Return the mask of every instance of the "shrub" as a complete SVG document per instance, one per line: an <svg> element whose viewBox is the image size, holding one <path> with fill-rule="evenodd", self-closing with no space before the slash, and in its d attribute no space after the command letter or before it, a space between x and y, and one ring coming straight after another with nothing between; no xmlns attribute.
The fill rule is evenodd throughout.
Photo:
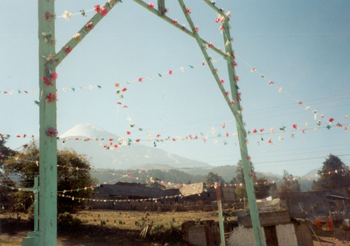
<svg viewBox="0 0 350 246"><path fill-rule="evenodd" d="M57 225L60 231L73 230L73 231L78 230L82 223L82 222L79 218L75 217L75 218L68 212L66 212L62 214L58 214Z"/></svg>

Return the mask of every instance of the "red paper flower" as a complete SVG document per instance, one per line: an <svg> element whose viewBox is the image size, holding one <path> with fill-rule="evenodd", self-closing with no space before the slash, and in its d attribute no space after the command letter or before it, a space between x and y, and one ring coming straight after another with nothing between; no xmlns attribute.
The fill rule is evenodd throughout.
<svg viewBox="0 0 350 246"><path fill-rule="evenodd" d="M122 89L123 93L124 92L128 90L125 88Z"/></svg>
<svg viewBox="0 0 350 246"><path fill-rule="evenodd" d="M233 65L236 66L237 66L237 63L235 61Z"/></svg>
<svg viewBox="0 0 350 246"><path fill-rule="evenodd" d="M253 178L254 178L254 173L250 173L250 177Z"/></svg>
<svg viewBox="0 0 350 246"><path fill-rule="evenodd" d="M233 99L231 103L233 105L235 105L235 101Z"/></svg>
<svg viewBox="0 0 350 246"><path fill-rule="evenodd" d="M221 79L221 80L222 85L225 81L224 79Z"/></svg>
<svg viewBox="0 0 350 246"><path fill-rule="evenodd" d="M293 124L293 128L296 129L297 129L297 125L295 124Z"/></svg>
<svg viewBox="0 0 350 246"><path fill-rule="evenodd" d="M226 27L222 26L218 29L220 30L224 30L225 28Z"/></svg>
<svg viewBox="0 0 350 246"><path fill-rule="evenodd" d="M205 64L204 60L202 63L203 67Z"/></svg>
<svg viewBox="0 0 350 246"><path fill-rule="evenodd" d="M269 85L273 85L275 83L271 81L269 84Z"/></svg>
<svg viewBox="0 0 350 246"><path fill-rule="evenodd" d="M257 130L255 129L254 128L253 133L257 133Z"/></svg>
<svg viewBox="0 0 350 246"><path fill-rule="evenodd" d="M235 79L238 83L239 79L239 76L237 75L236 74Z"/></svg>
<svg viewBox="0 0 350 246"><path fill-rule="evenodd" d="M46 12L45 17L48 22L50 19L50 13L48 12Z"/></svg>
<svg viewBox="0 0 350 246"><path fill-rule="evenodd" d="M58 75L56 72L52 72L51 75L50 81L51 79L51 81L55 81L57 79Z"/></svg>
<svg viewBox="0 0 350 246"><path fill-rule="evenodd" d="M191 14L191 12L190 8L187 8L186 11L188 14Z"/></svg>
<svg viewBox="0 0 350 246"><path fill-rule="evenodd" d="M173 71L171 70L169 70L169 75L172 75Z"/></svg>
<svg viewBox="0 0 350 246"><path fill-rule="evenodd" d="M185 24L182 25L182 26L183 31L184 30L186 29Z"/></svg>
<svg viewBox="0 0 350 246"><path fill-rule="evenodd" d="M206 139L203 139L204 143L206 143Z"/></svg>
<svg viewBox="0 0 350 246"><path fill-rule="evenodd" d="M334 120L335 119L331 118L327 121L331 124L332 124L332 123Z"/></svg>
<svg viewBox="0 0 350 246"><path fill-rule="evenodd" d="M195 29L197 33L198 31L199 33L199 27L197 25Z"/></svg>
<svg viewBox="0 0 350 246"><path fill-rule="evenodd" d="M139 139L134 140L138 143L139 141L140 143L140 139Z"/></svg>
<svg viewBox="0 0 350 246"><path fill-rule="evenodd" d="M213 42L210 42L209 46L212 47L214 47Z"/></svg>
<svg viewBox="0 0 350 246"><path fill-rule="evenodd" d="M46 85L50 86L54 86L53 85L50 81L49 79L44 76L42 76L42 79Z"/></svg>
<svg viewBox="0 0 350 246"><path fill-rule="evenodd" d="M305 134L305 129L304 130L303 128L302 133Z"/></svg>
<svg viewBox="0 0 350 246"><path fill-rule="evenodd" d="M297 103L300 105L304 104L300 101Z"/></svg>
<svg viewBox="0 0 350 246"><path fill-rule="evenodd" d="M216 23L220 22L220 18L216 18L215 21Z"/></svg>
<svg viewBox="0 0 350 246"><path fill-rule="evenodd" d="M46 135L52 137L57 137L58 133L59 132L51 127L47 130Z"/></svg>
<svg viewBox="0 0 350 246"><path fill-rule="evenodd" d="M104 6L102 7L101 8L100 14L103 16L106 16L108 13L108 8L107 10Z"/></svg>
<svg viewBox="0 0 350 246"><path fill-rule="evenodd" d="M347 126L343 128L345 129L343 130L348 130L348 126Z"/></svg>
<svg viewBox="0 0 350 246"><path fill-rule="evenodd" d="M263 129L260 129L260 132L263 132L264 131L264 127Z"/></svg>
<svg viewBox="0 0 350 246"><path fill-rule="evenodd" d="M58 101L56 93L49 93L49 94L46 99L46 101L50 103L51 102Z"/></svg>
<svg viewBox="0 0 350 246"><path fill-rule="evenodd" d="M127 131L126 134L129 135L132 133L129 131Z"/></svg>
<svg viewBox="0 0 350 246"><path fill-rule="evenodd" d="M154 8L154 4L155 3L151 2L149 3L149 7L153 9Z"/></svg>
<svg viewBox="0 0 350 246"><path fill-rule="evenodd" d="M226 126L226 124L225 123L220 127L225 128Z"/></svg>
<svg viewBox="0 0 350 246"><path fill-rule="evenodd" d="M95 8L95 12L99 13L101 11L100 6L101 5L96 5L94 6Z"/></svg>
<svg viewBox="0 0 350 246"><path fill-rule="evenodd" d="M115 146L114 144L114 148L118 148L118 147L117 143Z"/></svg>
<svg viewBox="0 0 350 246"><path fill-rule="evenodd" d="M178 24L178 23L177 19L174 19L173 22L173 24Z"/></svg>
<svg viewBox="0 0 350 246"><path fill-rule="evenodd" d="M227 96L231 93L228 91L224 93L226 94L225 95Z"/></svg>
<svg viewBox="0 0 350 246"><path fill-rule="evenodd" d="M138 81L141 82L142 82L142 78L139 78Z"/></svg>
<svg viewBox="0 0 350 246"><path fill-rule="evenodd" d="M226 133L226 137L229 137L229 133Z"/></svg>

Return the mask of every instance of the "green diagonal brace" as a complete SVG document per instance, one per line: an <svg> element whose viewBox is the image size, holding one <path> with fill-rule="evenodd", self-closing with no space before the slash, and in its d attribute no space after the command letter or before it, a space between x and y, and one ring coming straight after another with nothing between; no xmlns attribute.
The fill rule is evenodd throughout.
<svg viewBox="0 0 350 246"><path fill-rule="evenodd" d="M78 43L74 37L66 43L57 53L54 57L52 64L53 66L57 67L68 54L68 53L65 52L66 47L68 47L68 46L72 49L74 49L77 45L79 42ZM87 20L87 24L91 22L92 22L95 27L99 22L101 20L105 17L100 14L101 13L96 13L88 22ZM86 25L82 27L77 33L80 34L80 40L81 40L91 31L88 31L85 29ZM104 6L108 11L109 11L114 7L107 2Z"/></svg>
<svg viewBox="0 0 350 246"><path fill-rule="evenodd" d="M199 36L195 29L195 27L189 15L186 11L186 8L182 0L178 0L182 8L188 22L193 32L199 46L213 75L229 107L235 117L237 124L241 126L242 129L244 129L243 124L241 117L238 116L240 115L238 112L239 109L237 105L240 105L238 104L232 105L231 101L225 93L226 93L224 88L211 61L211 60L208 55L206 50L206 46L203 44L202 40ZM244 130L242 131L243 135L246 136L246 134ZM234 100L236 95L236 94L233 95Z"/></svg>
<svg viewBox="0 0 350 246"><path fill-rule="evenodd" d="M244 178L245 180L248 199L250 212L255 238L256 244L258 246L263 246L264 244L263 238L262 236L261 227L254 189L253 180L250 176L251 169L246 142L246 138L242 132L245 132L241 125L237 124L237 129L240 146L240 149L243 166ZM230 61L227 61L227 65L229 76L231 91L232 95L237 97L238 90L237 89L237 82L235 79L235 75L234 62ZM229 53L233 52L232 46L230 42L231 38L229 30L228 18L225 18L222 26L224 27L223 32L223 36L225 44L225 51ZM237 105L240 109L240 102L241 101L237 100ZM242 114L237 117L240 117L242 121Z"/></svg>
<svg viewBox="0 0 350 246"><path fill-rule="evenodd" d="M194 38L196 38L194 33L188 30L189 29L185 29L179 24L174 24L172 19L171 19L165 15L160 15L157 10L149 7L149 5L141 0L132 0L137 3L151 12L164 20L177 28L182 31ZM215 47L208 47L226 59L232 59L231 56L224 53L222 51ZM209 43L202 39L201 38L201 42L208 46L209 46Z"/></svg>
<svg viewBox="0 0 350 246"><path fill-rule="evenodd" d="M205 2L212 8L220 15L225 17L225 19L228 19L229 18L225 13L215 6L215 4L214 4L208 0L204 0L204 2Z"/></svg>

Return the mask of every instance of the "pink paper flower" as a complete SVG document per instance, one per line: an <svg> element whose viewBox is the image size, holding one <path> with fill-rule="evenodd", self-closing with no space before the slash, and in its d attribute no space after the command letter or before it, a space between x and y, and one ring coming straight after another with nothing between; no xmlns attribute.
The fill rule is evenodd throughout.
<svg viewBox="0 0 350 246"><path fill-rule="evenodd" d="M302 133L305 134L305 129L304 130L303 128Z"/></svg>
<svg viewBox="0 0 350 246"><path fill-rule="evenodd" d="M85 30L88 31L92 30L94 27L93 22L90 22L86 24Z"/></svg>
<svg viewBox="0 0 350 246"><path fill-rule="evenodd" d="M231 103L233 105L235 105L235 101L233 99Z"/></svg>
<svg viewBox="0 0 350 246"><path fill-rule="evenodd" d="M236 66L237 66L237 63L235 61L233 65Z"/></svg>
<svg viewBox="0 0 350 246"><path fill-rule="evenodd" d="M149 3L149 7L153 9L154 8L154 4L155 3L151 2Z"/></svg>
<svg viewBox="0 0 350 246"><path fill-rule="evenodd" d="M100 6L101 5L96 5L94 6L95 8L95 12L99 13L101 11Z"/></svg>
<svg viewBox="0 0 350 246"><path fill-rule="evenodd" d="M199 27L197 25L195 29L197 33L198 31L199 33Z"/></svg>
<svg viewBox="0 0 350 246"><path fill-rule="evenodd" d="M50 79L51 81L55 81L57 79L58 75L56 72L52 72L51 75L52 77Z"/></svg>
<svg viewBox="0 0 350 246"><path fill-rule="evenodd" d="M102 7L101 8L100 14L103 16L106 16L108 13L108 8L107 10L104 6Z"/></svg>
<svg viewBox="0 0 350 246"><path fill-rule="evenodd" d="M57 130L52 128L53 127L51 127L47 130L46 135L52 137L57 137L58 133L58 131Z"/></svg>
<svg viewBox="0 0 350 246"><path fill-rule="evenodd" d="M186 11L188 14L191 14L191 12L190 8L187 8Z"/></svg>
<svg viewBox="0 0 350 246"><path fill-rule="evenodd" d="M237 75L236 74L235 79L238 83L239 79L239 76Z"/></svg>
<svg viewBox="0 0 350 246"><path fill-rule="evenodd" d="M65 51L67 54L71 52L72 50L73 49L69 46L67 46L65 50Z"/></svg>

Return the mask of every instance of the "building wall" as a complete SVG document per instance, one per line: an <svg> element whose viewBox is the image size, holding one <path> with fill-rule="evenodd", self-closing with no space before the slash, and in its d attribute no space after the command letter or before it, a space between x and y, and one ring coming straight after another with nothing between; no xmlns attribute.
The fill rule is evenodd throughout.
<svg viewBox="0 0 350 246"><path fill-rule="evenodd" d="M252 228L246 228L242 226L239 226L234 229L232 234L229 237L227 241L227 246L256 246L255 238L254 236L254 232ZM262 232L264 244L266 245L265 232L263 226L262 228Z"/></svg>
<svg viewBox="0 0 350 246"><path fill-rule="evenodd" d="M289 211L277 211L279 212L274 212L260 213L259 216L261 226L268 226L282 224L290 223L291 220L290 219ZM245 227L250 228L248 227L252 227L252 223L250 215L242 217L240 217L238 219L239 223Z"/></svg>
<svg viewBox="0 0 350 246"><path fill-rule="evenodd" d="M240 226L234 229L232 233L229 237L227 242L227 246L254 246L256 245L253 228L247 228ZM277 235L278 245L283 246L296 246L300 245L307 246L310 244L298 244L298 243L294 228L294 224L291 223L287 224L276 225L276 231ZM264 227L262 227L262 232L264 244L266 245L266 240Z"/></svg>
<svg viewBox="0 0 350 246"><path fill-rule="evenodd" d="M278 245L293 246L298 246L298 244L296 234L294 228L294 224L285 224L283 225L276 225L276 230L278 242ZM300 244L304 246L306 245L302 244Z"/></svg>
<svg viewBox="0 0 350 246"><path fill-rule="evenodd" d="M305 223L296 223L295 226L295 231L298 245L309 246L313 246L313 240L310 227L309 226L308 222L303 222Z"/></svg>

